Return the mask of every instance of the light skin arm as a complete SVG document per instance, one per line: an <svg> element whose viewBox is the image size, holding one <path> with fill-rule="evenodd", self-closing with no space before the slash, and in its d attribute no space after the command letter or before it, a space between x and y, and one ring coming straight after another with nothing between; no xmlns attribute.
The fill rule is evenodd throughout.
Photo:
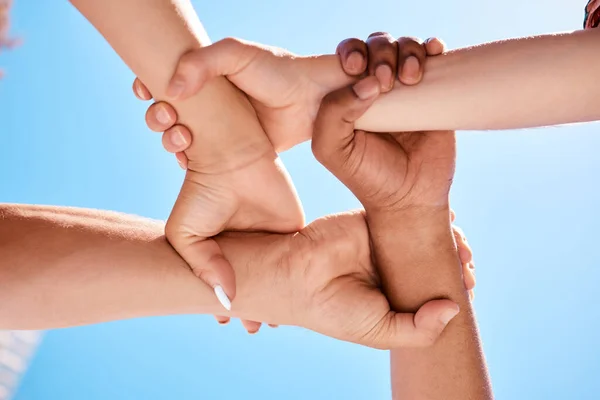
<svg viewBox="0 0 600 400"><path fill-rule="evenodd" d="M451 51L437 57L427 57L423 72L415 63L403 63L412 55L425 62L425 49L411 38L400 38L397 45L376 60L368 59L370 73L385 60L390 66L389 83L397 72L403 84L396 82L392 90L379 98L375 103L356 123L357 128L374 132L437 130L486 130L515 129L600 120L599 94L593 88L592 80L600 63L600 29L529 37L495 42ZM190 95L209 82L210 77L225 75L259 104L267 122L298 120L298 115L283 113L290 107L308 111L302 125L311 126L313 110L324 95L351 83L365 70L367 62L355 55L351 64L350 58L354 50L366 55L366 44L351 38L338 46L340 54L311 57L300 57L279 49L272 50L249 42L226 40L186 56L181 60L176 76L185 76L187 84L185 94ZM270 135L275 147L288 148L309 139L311 133L304 129L291 129L293 125L282 122L272 128L277 135ZM166 103L159 103L150 110L147 121L153 130L164 131L175 123L174 112ZM159 108L172 115L168 122L162 124L154 117ZM171 130L164 137L170 151L180 151L185 145L170 144ZM148 100L148 95L137 81L139 96ZM269 79L274 73L282 76L277 80ZM292 93L281 99L280 93ZM379 34L376 41L387 38ZM428 42L427 47L441 45ZM410 76L404 69L409 64ZM293 91L302 82L300 91ZM340 68L340 58L346 72Z"/></svg>
<svg viewBox="0 0 600 400"><path fill-rule="evenodd" d="M167 86L179 59L185 53L196 48L209 45L210 41L189 0L108 0L104 1L86 0L71 0L72 4L94 25L136 75L142 79L156 98L162 99L166 98ZM255 139L264 140L265 136L250 106L243 96L225 78L218 78L208 83L204 90L185 100L173 102L182 123L191 128L196 146L191 147L189 152L206 164L222 159L224 152L251 145ZM200 129L207 126L212 129Z"/></svg>
<svg viewBox="0 0 600 400"><path fill-rule="evenodd" d="M455 50L427 60L423 80L419 85L408 87L397 84L391 92L381 97L367 113L357 121L356 128L379 132L453 129L458 130L484 130L513 129L592 121L600 119L599 94L593 87L593 77L597 75L597 67L600 63L600 30L592 29L584 31L516 39L490 43L470 48Z"/></svg>
<svg viewBox="0 0 600 400"><path fill-rule="evenodd" d="M211 289L200 281L164 238L164 223L127 215L104 211L59 207L20 205L0 205L0 329L45 329L156 315L214 313L223 311ZM265 254L262 263L269 265L280 257L285 248L269 244L283 238L274 234L273 238L265 237L246 240L220 239L219 243L234 266L240 284L241 304L248 296L246 267L254 251L248 246L259 246Z"/></svg>

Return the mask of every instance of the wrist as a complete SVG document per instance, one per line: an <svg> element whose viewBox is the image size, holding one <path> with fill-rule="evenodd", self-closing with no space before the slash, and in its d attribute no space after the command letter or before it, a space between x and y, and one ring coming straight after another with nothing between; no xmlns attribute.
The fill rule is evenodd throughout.
<svg viewBox="0 0 600 400"><path fill-rule="evenodd" d="M287 284L290 280L288 258L290 243L292 235L270 234L251 234L233 233L219 236L216 239L224 254L232 266L236 277L236 295L232 302L232 311L224 314L221 306L217 313L219 314L267 323L284 324L291 324L293 320L290 311L290 306L287 302L292 297Z"/></svg>

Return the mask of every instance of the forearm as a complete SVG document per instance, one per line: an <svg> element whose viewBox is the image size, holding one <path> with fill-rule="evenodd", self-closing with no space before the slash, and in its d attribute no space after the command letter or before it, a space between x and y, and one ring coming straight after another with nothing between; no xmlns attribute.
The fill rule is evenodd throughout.
<svg viewBox="0 0 600 400"><path fill-rule="evenodd" d="M210 44L208 37L188 0L70 0L83 15L95 26L132 70L146 85L157 100L165 99L166 89L181 56L192 49ZM205 166L221 161L223 155L241 148L253 148L258 143L267 140L247 99L224 78L219 78L210 81L201 92L184 101L172 101L173 106L177 109L180 123L189 127L194 137L193 144L187 153L193 168L199 161Z"/></svg>
<svg viewBox="0 0 600 400"><path fill-rule="evenodd" d="M211 313L220 309L211 289L194 276L186 264L171 247L163 236L164 224L122 214L91 210L25 205L1 205L0 210L0 329L40 329L76 325L145 316L190 313Z"/></svg>
<svg viewBox="0 0 600 400"><path fill-rule="evenodd" d="M460 49L427 60L423 81L416 86L408 87L397 83L392 92L381 97L356 124L357 129L380 132L434 130L486 130L526 128L596 120L600 119L600 94L593 86L600 61L600 29L517 39L491 43L470 48Z"/></svg>
<svg viewBox="0 0 600 400"><path fill-rule="evenodd" d="M464 288L460 265L450 229L448 211L440 213L440 217L425 219L412 216L408 213L394 216L395 224L390 228L392 220L369 220L375 248L375 253L387 296L396 311L416 311L424 302L437 298L448 298L457 302L462 310L446 328L440 337L432 347L420 349L398 349L391 352L393 398L398 400L411 399L453 400L472 399L491 399L492 395L473 311Z"/></svg>

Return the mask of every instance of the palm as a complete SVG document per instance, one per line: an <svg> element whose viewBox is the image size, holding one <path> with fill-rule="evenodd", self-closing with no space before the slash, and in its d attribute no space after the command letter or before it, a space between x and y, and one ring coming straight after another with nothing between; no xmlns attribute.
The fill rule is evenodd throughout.
<svg viewBox="0 0 600 400"><path fill-rule="evenodd" d="M427 132L389 133L385 134L356 131L348 161L352 169L350 173L354 178L351 186L356 186L357 193L362 193L366 203L376 203L380 207L390 207L405 204L424 206L439 206L447 203L447 197L453 177L455 164L455 135L451 132Z"/></svg>
<svg viewBox="0 0 600 400"><path fill-rule="evenodd" d="M200 237L211 237L225 230L263 230L279 232L289 232L296 231L302 227L302 209L291 181L279 164L268 157L264 157L242 168L215 174L202 174L189 170L180 194L178 203L169 221L182 234Z"/></svg>

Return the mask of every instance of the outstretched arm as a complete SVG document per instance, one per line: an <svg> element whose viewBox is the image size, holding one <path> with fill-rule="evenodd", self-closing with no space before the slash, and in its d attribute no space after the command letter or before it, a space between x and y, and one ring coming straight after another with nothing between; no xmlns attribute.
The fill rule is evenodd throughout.
<svg viewBox="0 0 600 400"><path fill-rule="evenodd" d="M164 237L164 223L118 213L71 208L23 205L0 205L0 329L43 329L101 322L111 320L156 315L215 312L219 307L211 289L196 278L187 265L172 248Z"/></svg>
<svg viewBox="0 0 600 400"><path fill-rule="evenodd" d="M397 83L391 92L383 96L356 123L356 128L379 132L453 129L458 130L485 130L514 129L600 120L600 95L593 85L600 59L600 29L591 30L508 40L453 51L427 60L423 81L417 86L405 86Z"/></svg>

